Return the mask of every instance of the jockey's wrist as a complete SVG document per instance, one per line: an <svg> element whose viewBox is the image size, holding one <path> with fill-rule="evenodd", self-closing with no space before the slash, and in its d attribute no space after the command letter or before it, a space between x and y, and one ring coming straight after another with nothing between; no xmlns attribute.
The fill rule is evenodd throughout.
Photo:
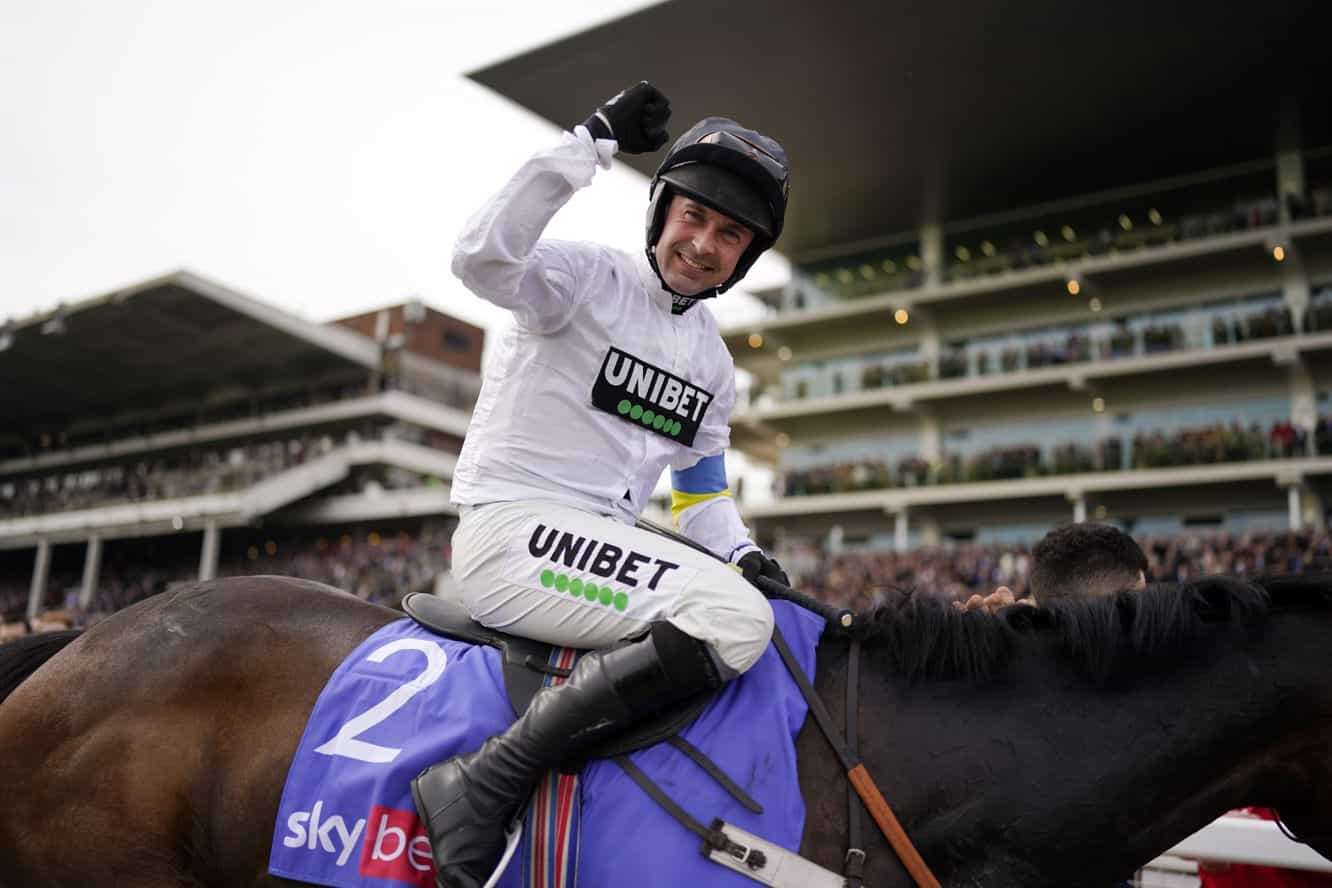
<svg viewBox="0 0 1332 888"><path fill-rule="evenodd" d="M762 550L755 544L751 541L745 540L733 548L727 558L728 563L735 564L743 557L751 552L758 552L762 555Z"/></svg>

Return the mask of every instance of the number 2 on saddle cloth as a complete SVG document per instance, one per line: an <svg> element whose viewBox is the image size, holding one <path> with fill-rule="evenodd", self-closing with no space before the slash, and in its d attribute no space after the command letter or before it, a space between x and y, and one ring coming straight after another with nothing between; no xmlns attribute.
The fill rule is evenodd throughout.
<svg viewBox="0 0 1332 888"><path fill-rule="evenodd" d="M285 785L270 853L269 871L280 877L334 886L434 885L430 848L411 801L410 780L425 767L445 757L475 750L488 737L505 729L516 717L505 694L505 663L501 651L437 635L409 620L399 620L374 633L339 666L321 694L303 734ZM807 714L807 705L775 651L770 647L755 667L722 690L680 734L726 775L737 777L761 814L752 810L680 747L664 743L632 753L627 760L703 819L719 818L795 851L805 823L793 744ZM645 795L614 761L595 760L581 769L577 782L551 783L537 793L516 858L497 884L502 888L613 884L633 880L637 888L668 888L694 880L704 884L753 884L700 856L698 839ZM773 609L804 673L813 674L814 652L825 621L810 612L778 601ZM552 822L554 842L533 822L538 816Z"/></svg>

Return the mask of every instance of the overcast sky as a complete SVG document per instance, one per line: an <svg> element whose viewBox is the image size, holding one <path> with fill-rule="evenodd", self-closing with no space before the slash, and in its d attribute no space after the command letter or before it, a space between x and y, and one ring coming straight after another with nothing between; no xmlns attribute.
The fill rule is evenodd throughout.
<svg viewBox="0 0 1332 888"><path fill-rule="evenodd" d="M309 319L323 321L419 296L432 306L482 325L493 335L510 317L467 292L449 272L451 246L462 224L532 151L557 139L560 129L466 79L465 73L650 5L639 0L582 0L556 3L531 0L226 0L0 0L0 323L186 268ZM646 179L618 163L572 200L547 230L552 236L600 241L627 250L642 250ZM755 316L756 301L736 289L711 303L724 323ZM779 257L764 257L745 282L764 286L784 280L787 266ZM589 113L609 96L586 96ZM673 135L693 121L672 121ZM752 471L737 457L736 471Z"/></svg>
<svg viewBox="0 0 1332 888"><path fill-rule="evenodd" d="M581 2L265 0L92 0L7 0L0 7L0 322L99 294L183 267L319 322L419 295L433 306L494 329L508 317L465 291L448 272L451 245L462 223L531 151L558 138L558 128L464 78L464 73L643 7L641 0L585 0ZM646 179L617 164L559 213L549 233L641 250ZM724 321L753 315L753 300L735 292L717 303ZM755 269L750 281L780 281L785 265L777 260ZM607 96L587 96L589 113Z"/></svg>

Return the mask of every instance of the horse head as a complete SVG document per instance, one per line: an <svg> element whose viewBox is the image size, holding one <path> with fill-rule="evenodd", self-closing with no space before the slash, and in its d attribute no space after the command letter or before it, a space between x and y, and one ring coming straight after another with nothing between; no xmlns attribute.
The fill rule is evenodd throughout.
<svg viewBox="0 0 1332 888"><path fill-rule="evenodd" d="M1101 599L1057 601L1041 607L1014 606L993 617L980 613L961 614L928 597L907 595L870 615L856 628L864 654L859 737L863 758L924 857L945 884L1050 886L1119 880L1228 810L1246 805L1271 806L1324 856L1332 856L1332 679L1327 672L1327 639L1332 636L1332 577L1306 576L1253 581L1213 578ZM812 808L805 849L817 855L838 836L845 849L846 804L815 786L836 776L808 727L801 739L802 777ZM832 702L843 693L848 634L832 631L820 647L820 691ZM879 842L865 879L881 885L908 884L887 846ZM826 852L819 862L839 868Z"/></svg>

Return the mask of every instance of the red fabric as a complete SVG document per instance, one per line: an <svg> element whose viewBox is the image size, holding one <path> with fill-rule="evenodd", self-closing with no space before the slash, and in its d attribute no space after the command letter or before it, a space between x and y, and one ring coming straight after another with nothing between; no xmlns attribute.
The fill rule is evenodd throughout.
<svg viewBox="0 0 1332 888"><path fill-rule="evenodd" d="M1244 864L1200 863L1199 868L1200 883L1203 888L1329 888L1332 884L1332 874ZM1274 819L1266 808L1247 808L1238 813L1266 820Z"/></svg>

